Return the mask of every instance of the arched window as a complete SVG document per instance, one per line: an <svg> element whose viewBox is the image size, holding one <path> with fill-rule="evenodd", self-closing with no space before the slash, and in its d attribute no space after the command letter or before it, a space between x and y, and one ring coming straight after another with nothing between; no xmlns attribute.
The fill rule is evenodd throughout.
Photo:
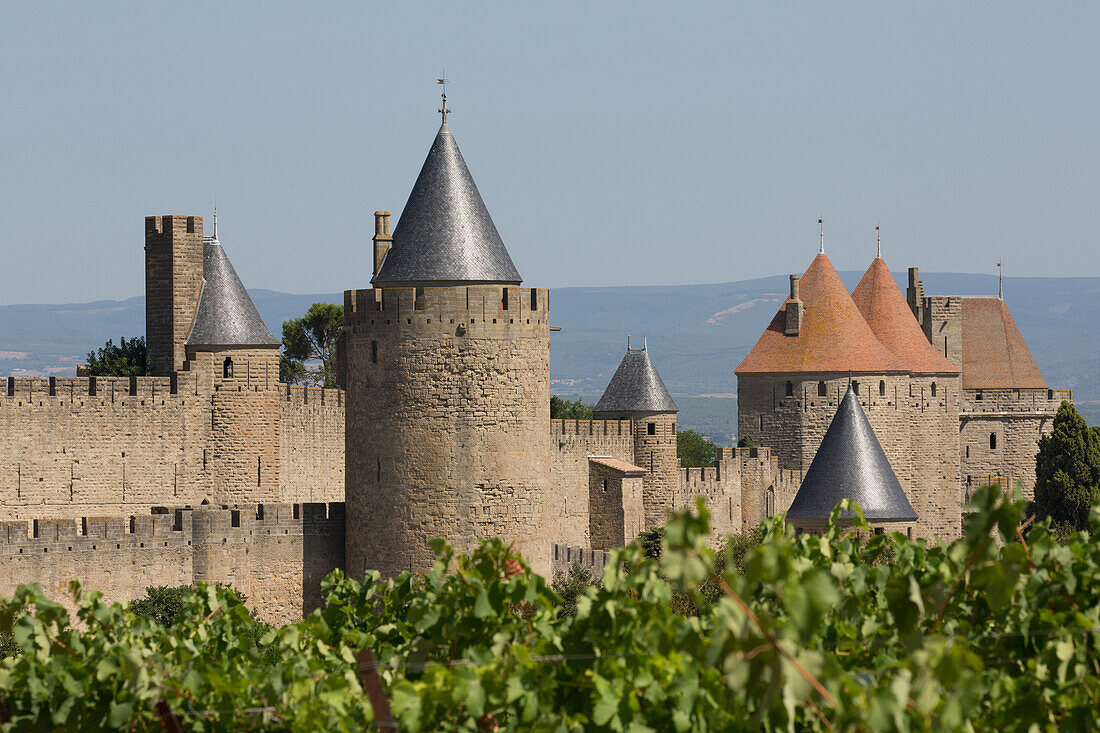
<svg viewBox="0 0 1100 733"><path fill-rule="evenodd" d="M997 447L997 437L996 433L990 433L989 440L989 446L991 450L995 450Z"/></svg>
<svg viewBox="0 0 1100 733"><path fill-rule="evenodd" d="M226 357L223 363L223 378L232 378L234 375L234 366L231 357Z"/></svg>
<svg viewBox="0 0 1100 733"><path fill-rule="evenodd" d="M886 392L886 386L884 380L880 380L879 389L879 396L885 396Z"/></svg>
<svg viewBox="0 0 1100 733"><path fill-rule="evenodd" d="M827 396L827 389L826 384L823 380L818 383L818 396Z"/></svg>
<svg viewBox="0 0 1100 733"><path fill-rule="evenodd" d="M931 396L936 398L937 394L937 386L935 382L931 382Z"/></svg>
<svg viewBox="0 0 1100 733"><path fill-rule="evenodd" d="M793 384L791 381L787 381L785 385L785 395L788 397L793 396Z"/></svg>
<svg viewBox="0 0 1100 733"><path fill-rule="evenodd" d="M765 499L765 513L768 518L775 514L775 496L774 487L769 486L766 492Z"/></svg>

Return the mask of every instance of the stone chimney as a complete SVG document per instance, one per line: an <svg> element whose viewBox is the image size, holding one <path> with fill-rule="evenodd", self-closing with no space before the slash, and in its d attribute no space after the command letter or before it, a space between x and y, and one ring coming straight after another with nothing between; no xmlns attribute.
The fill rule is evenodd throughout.
<svg viewBox="0 0 1100 733"><path fill-rule="evenodd" d="M799 295L799 284L800 280L799 276L791 274L790 277L790 295L785 305L786 318L785 335L792 336L797 336L800 332L802 319L804 314L804 307Z"/></svg>
<svg viewBox="0 0 1100 733"><path fill-rule="evenodd" d="M923 305L924 297L923 284L919 277L919 272L917 267L908 267L908 274L907 300L910 307L919 324L923 325Z"/></svg>
<svg viewBox="0 0 1100 733"><path fill-rule="evenodd" d="M375 234L373 239L374 245L374 274L377 275L381 269L384 261L392 245L392 238L390 234L390 211L375 211Z"/></svg>

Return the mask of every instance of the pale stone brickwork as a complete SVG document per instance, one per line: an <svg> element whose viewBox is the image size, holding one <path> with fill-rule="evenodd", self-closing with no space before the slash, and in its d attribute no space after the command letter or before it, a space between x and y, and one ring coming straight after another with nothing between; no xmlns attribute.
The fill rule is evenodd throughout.
<svg viewBox="0 0 1100 733"><path fill-rule="evenodd" d="M347 406L346 417L346 493L348 509L347 556L350 575L357 576L370 567L391 575L406 569L426 570L432 560L428 539L445 536L461 551L468 551L480 537L499 536L514 544L540 572L549 572L551 532L549 398L548 291L508 286L461 287L392 288L345 292Z"/></svg>
<svg viewBox="0 0 1100 733"><path fill-rule="evenodd" d="M145 219L146 305L146 339L149 369L153 375L165 376L182 369L185 358L185 343L190 333L203 283L203 218L196 216L152 216Z"/></svg>
<svg viewBox="0 0 1100 733"><path fill-rule="evenodd" d="M679 462L677 456L677 432L676 413L664 412L638 412L630 414L634 430L634 463L645 469L647 473L643 481L643 490L646 530L663 525L669 511L674 508L674 497L679 485Z"/></svg>
<svg viewBox="0 0 1100 733"><path fill-rule="evenodd" d="M553 537L567 545L588 546L590 539L589 495L590 490L589 457L594 456L613 458L629 463L634 463L633 424L628 420L550 420L550 447L551 513L555 525Z"/></svg>
<svg viewBox="0 0 1100 733"><path fill-rule="evenodd" d="M594 549L609 549L622 546L633 540L644 529L643 496L643 471L627 473L604 465L593 459L589 464L589 487L590 546Z"/></svg>
<svg viewBox="0 0 1100 733"><path fill-rule="evenodd" d="M101 589L109 602L143 597L147 586L188 584L195 582L227 582L244 594L261 619L274 623L289 623L321 604L319 581L335 568L343 566L344 538L343 504L267 504L227 508L206 506L195 509L164 509L162 513L108 518L96 517L0 522L0 596L10 596L19 584L36 582L53 598L73 609L67 591L70 580L80 579L85 589Z"/></svg>
<svg viewBox="0 0 1100 733"><path fill-rule="evenodd" d="M601 578L610 558L610 553L602 550L594 550L581 546L572 546L560 543L553 543L551 557L552 563L552 574L562 573L566 575L574 564L578 564L583 568L588 569L594 578Z"/></svg>
<svg viewBox="0 0 1100 733"><path fill-rule="evenodd" d="M961 418L962 481L966 495L981 485L995 483L1014 488L1020 487L1025 498L1032 499L1034 494L1035 466L1038 437L1051 431L1054 416L1063 401L1072 401L1072 390L1052 389L986 390L965 390Z"/></svg>
<svg viewBox="0 0 1100 733"><path fill-rule="evenodd" d="M342 502L344 497L344 391L336 389L323 389L297 385L281 385L279 395L280 408L279 459L279 494L281 502Z"/></svg>

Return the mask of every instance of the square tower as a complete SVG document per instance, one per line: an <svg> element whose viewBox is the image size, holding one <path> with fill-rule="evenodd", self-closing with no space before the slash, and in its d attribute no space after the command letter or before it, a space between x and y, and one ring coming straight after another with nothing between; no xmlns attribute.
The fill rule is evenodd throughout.
<svg viewBox="0 0 1100 733"><path fill-rule="evenodd" d="M182 369L186 358L185 345L193 323L203 283L203 217L166 215L145 217L146 303L146 332L147 362L150 373L155 376L165 376Z"/></svg>

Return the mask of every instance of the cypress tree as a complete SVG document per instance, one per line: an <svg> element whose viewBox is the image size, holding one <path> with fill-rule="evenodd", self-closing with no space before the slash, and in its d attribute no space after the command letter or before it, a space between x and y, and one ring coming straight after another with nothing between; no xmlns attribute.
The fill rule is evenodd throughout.
<svg viewBox="0 0 1100 733"><path fill-rule="evenodd" d="M1096 432L1089 429L1085 421L1070 402L1064 400L1055 417L1052 432L1040 438L1036 463L1035 507L1038 517L1050 517L1055 525L1067 525L1074 529L1088 529L1089 508L1100 496L1100 445Z"/></svg>

